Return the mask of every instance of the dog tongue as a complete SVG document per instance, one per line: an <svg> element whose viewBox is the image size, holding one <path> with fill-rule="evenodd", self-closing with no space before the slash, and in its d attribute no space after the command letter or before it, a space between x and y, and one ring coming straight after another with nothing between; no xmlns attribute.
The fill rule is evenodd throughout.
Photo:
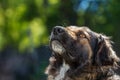
<svg viewBox="0 0 120 80"><path fill-rule="evenodd" d="M59 41L55 40L53 41L52 42L52 47L53 51L57 53L62 54L65 52L65 49Z"/></svg>

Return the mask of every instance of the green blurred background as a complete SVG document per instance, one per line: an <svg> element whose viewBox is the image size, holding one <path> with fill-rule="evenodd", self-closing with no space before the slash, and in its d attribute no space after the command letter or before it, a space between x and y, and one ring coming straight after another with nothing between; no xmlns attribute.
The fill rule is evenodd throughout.
<svg viewBox="0 0 120 80"><path fill-rule="evenodd" d="M48 65L48 60L51 53L48 46L49 42L49 36L51 31L53 27L57 25L66 26L72 25L83 26L87 26L91 29L97 32L103 33L109 36L112 36L112 40L114 41L113 47L119 56L120 56L119 51L120 53L120 4L120 0L0 0L0 80L46 80L46 76L44 74L45 67Z"/></svg>

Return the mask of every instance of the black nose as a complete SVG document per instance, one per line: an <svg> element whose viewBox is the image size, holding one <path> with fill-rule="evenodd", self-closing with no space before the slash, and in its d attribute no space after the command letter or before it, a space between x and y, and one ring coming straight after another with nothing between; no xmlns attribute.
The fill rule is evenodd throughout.
<svg viewBox="0 0 120 80"><path fill-rule="evenodd" d="M65 27L57 26L53 28L53 34L57 35L65 32L64 28Z"/></svg>

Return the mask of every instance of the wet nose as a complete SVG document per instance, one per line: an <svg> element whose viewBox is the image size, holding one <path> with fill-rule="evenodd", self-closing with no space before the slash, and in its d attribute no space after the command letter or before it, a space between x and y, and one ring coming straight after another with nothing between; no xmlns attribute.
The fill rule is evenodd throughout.
<svg viewBox="0 0 120 80"><path fill-rule="evenodd" d="M56 35L60 34L65 32L64 27L58 26L57 26L53 28L53 34Z"/></svg>

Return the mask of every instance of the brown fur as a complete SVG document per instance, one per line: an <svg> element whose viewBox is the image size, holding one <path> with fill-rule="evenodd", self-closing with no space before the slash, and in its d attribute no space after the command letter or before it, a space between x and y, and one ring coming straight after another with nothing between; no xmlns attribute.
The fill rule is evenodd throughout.
<svg viewBox="0 0 120 80"><path fill-rule="evenodd" d="M115 52L112 48L110 38L102 34L97 33L92 31L88 28L86 27L82 27L70 26L65 28L58 26L54 28L51 34L50 45L50 47L53 52L53 53L50 59L50 63L46 70L46 72L48 75L48 80L54 80L54 78L58 75L59 75L60 68L64 62L70 66L69 70L65 73L65 77L62 79L60 80L120 80L120 78L119 76L115 74L114 69L117 69L118 65L116 64L120 61ZM52 42L54 41L58 41L58 43L62 45L61 51L57 51L54 49L55 43L53 47L52 46ZM52 79L49 78L53 77L52 78Z"/></svg>

